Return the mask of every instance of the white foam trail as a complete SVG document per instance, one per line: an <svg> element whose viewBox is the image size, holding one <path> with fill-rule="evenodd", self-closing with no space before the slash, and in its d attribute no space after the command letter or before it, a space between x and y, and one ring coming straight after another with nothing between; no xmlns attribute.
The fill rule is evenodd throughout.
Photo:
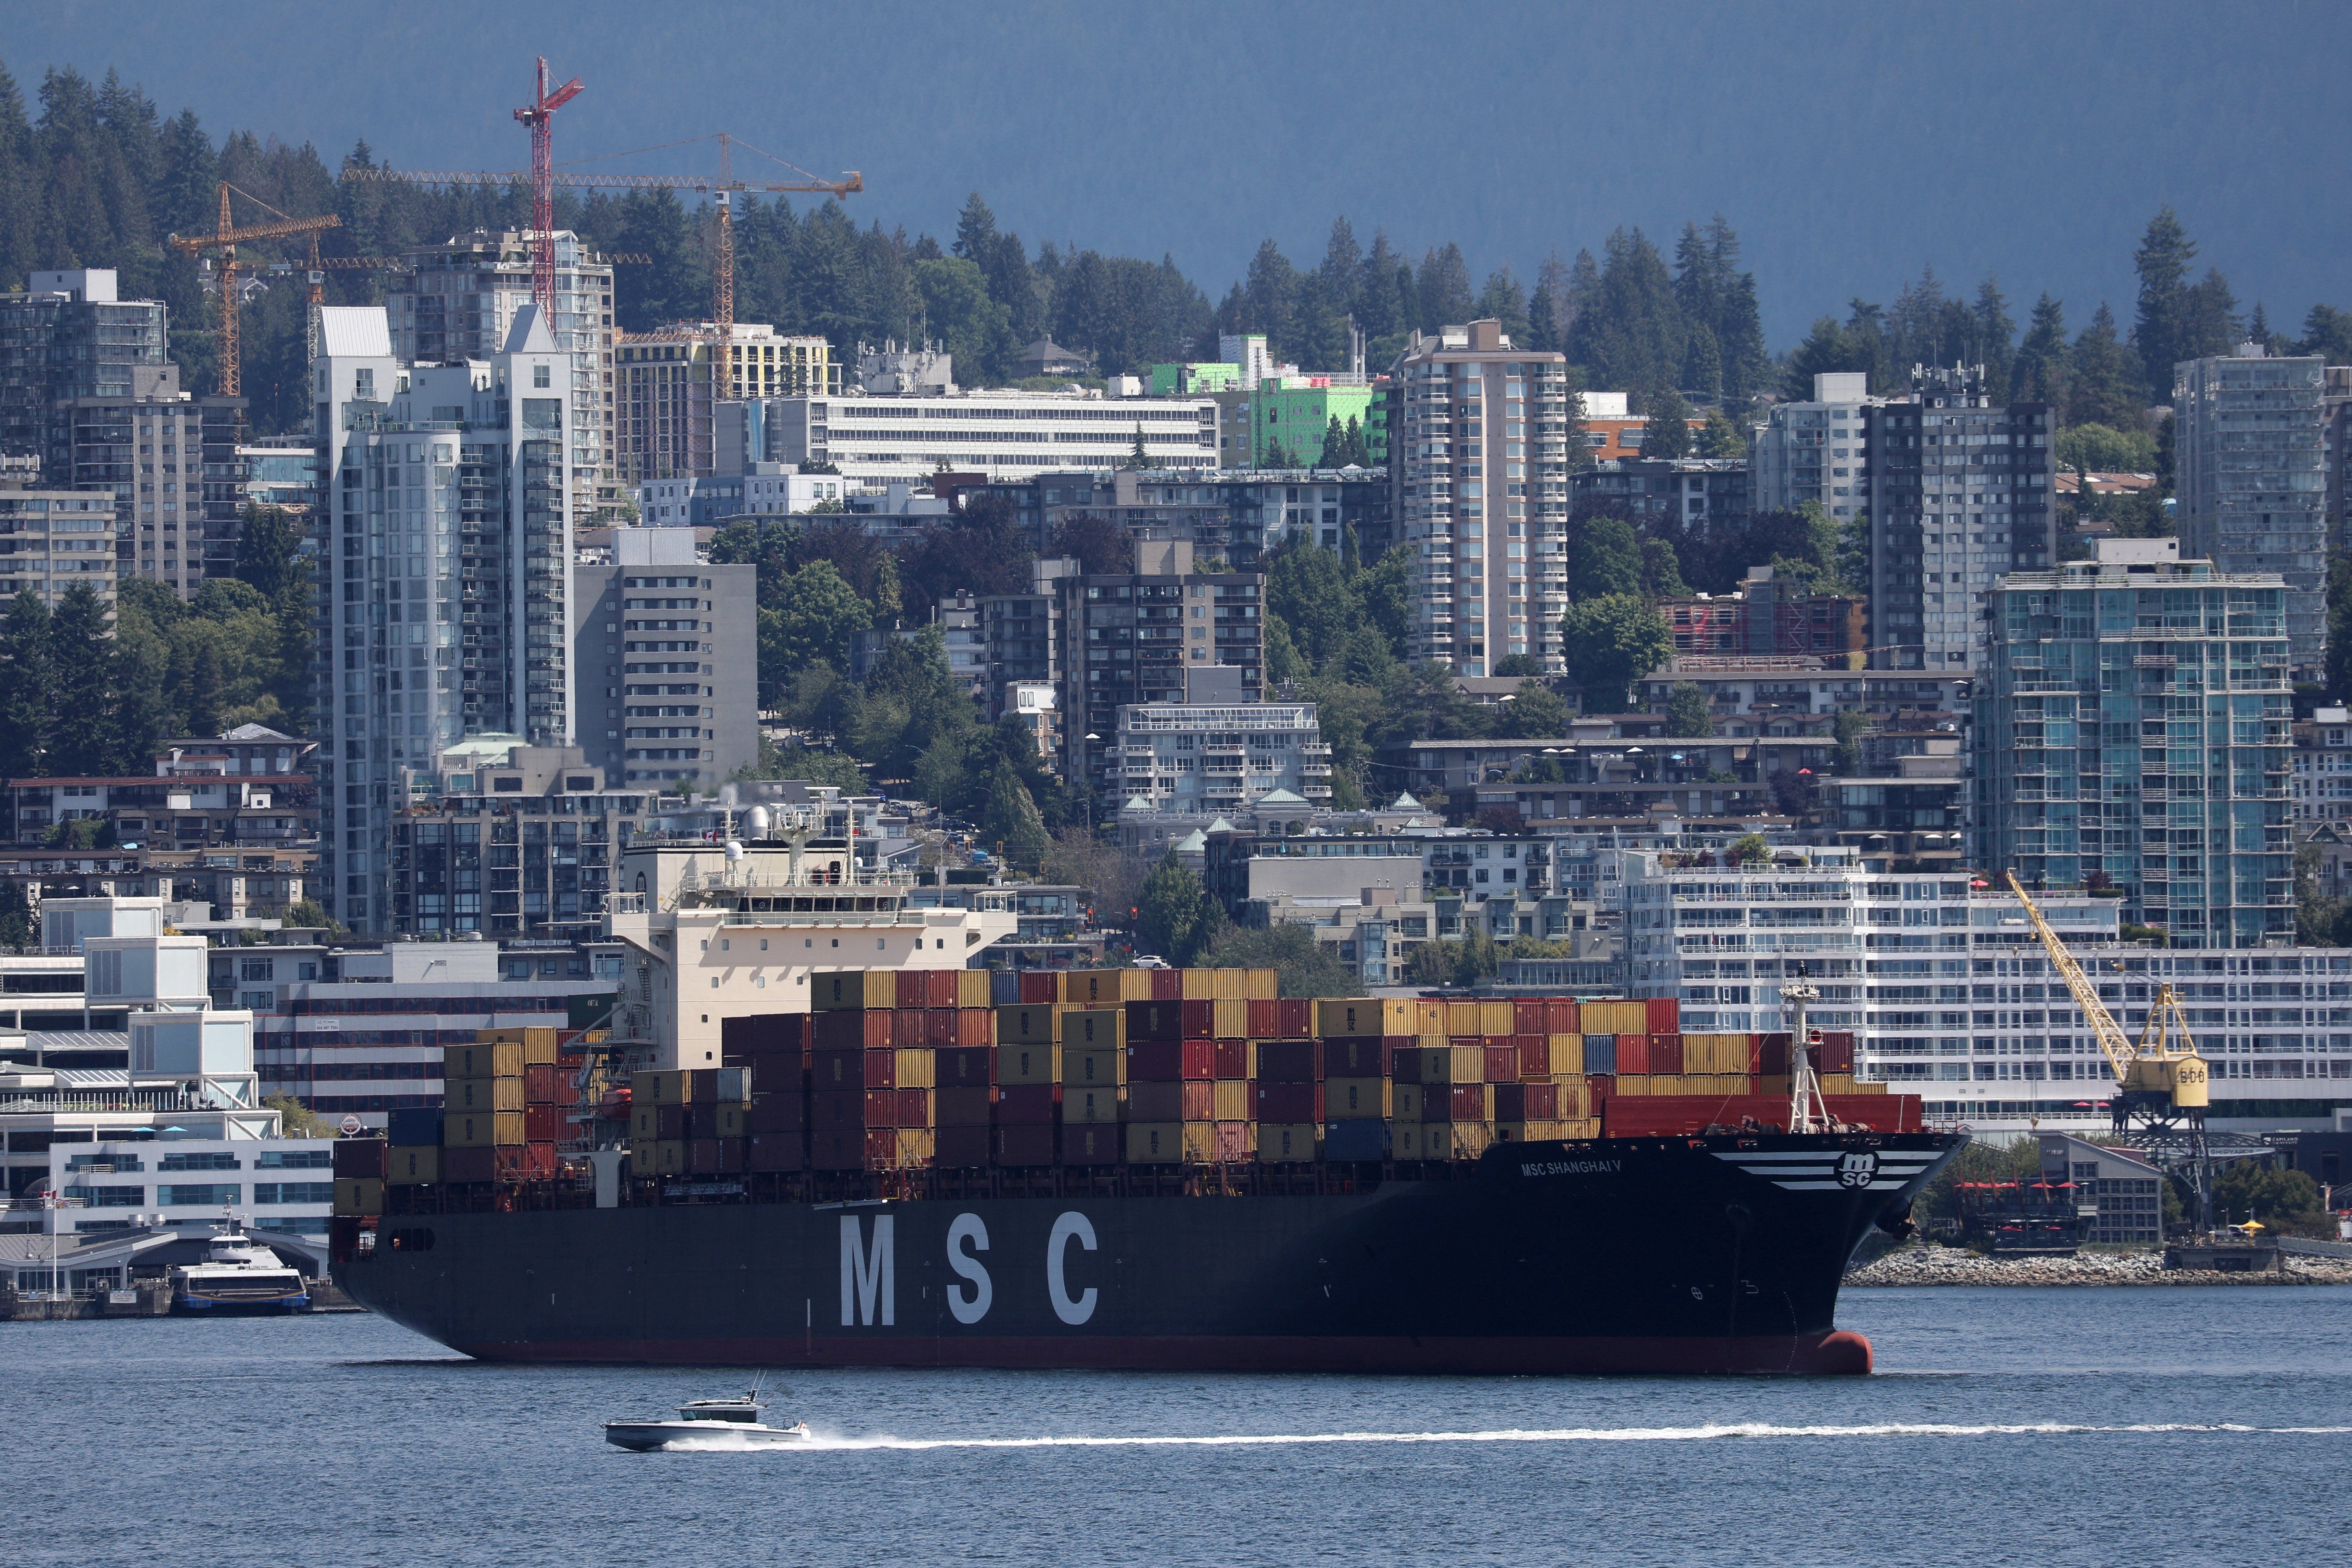
<svg viewBox="0 0 2352 1568"><path fill-rule="evenodd" d="M1385 1432L1272 1435L983 1437L922 1439L880 1435L859 1436L819 1430L812 1439L782 1450L922 1450L953 1448L993 1449L1181 1447L1236 1447L1357 1444L1453 1444L1696 1441L1726 1438L1883 1438L2174 1434L2347 1435L2352 1426L2267 1428L2238 1424L2155 1423L2121 1425L2038 1423L1967 1425L1896 1423L1849 1426L1785 1426L1756 1423L1647 1428L1577 1428L1409 1433ZM665 1445L667 1451L751 1451L750 1443L698 1439Z"/></svg>

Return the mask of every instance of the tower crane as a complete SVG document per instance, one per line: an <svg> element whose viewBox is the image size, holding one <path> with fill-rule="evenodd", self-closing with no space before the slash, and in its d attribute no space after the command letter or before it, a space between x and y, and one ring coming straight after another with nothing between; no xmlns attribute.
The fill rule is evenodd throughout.
<svg viewBox="0 0 2352 1568"><path fill-rule="evenodd" d="M2211 1165L2203 1127L2210 1100L2210 1068L2198 1051L2170 983L2160 984L2137 1043L2132 1041L2098 997L2095 985L2030 898L2012 869L2004 879L2095 1032L2116 1083L2111 1104L2114 1131L2123 1132L2136 1121L2150 1134L2185 1133L2192 1181L2200 1208L2196 1220L2200 1229L2209 1224Z"/></svg>
<svg viewBox="0 0 2352 1568"><path fill-rule="evenodd" d="M217 389L223 395L239 395L240 386L236 246L241 243L311 234L341 226L341 217L331 215L300 220L278 214L279 221L238 226L233 223L230 203L232 192L270 211L276 210L224 180L219 183L216 230L213 234L184 237L173 233L166 242L184 254L197 255L216 250L221 262L221 356Z"/></svg>

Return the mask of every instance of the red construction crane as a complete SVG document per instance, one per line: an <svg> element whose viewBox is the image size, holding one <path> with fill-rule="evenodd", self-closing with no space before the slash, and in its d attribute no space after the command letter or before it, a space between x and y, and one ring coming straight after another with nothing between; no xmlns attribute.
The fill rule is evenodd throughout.
<svg viewBox="0 0 2352 1568"><path fill-rule="evenodd" d="M533 246L533 298L551 329L554 308L555 263L553 239L551 123L553 112L583 90L583 83L576 77L551 93L548 85L548 67L544 57L537 57L536 97L531 104L513 111L515 119L529 127L532 140Z"/></svg>
<svg viewBox="0 0 2352 1568"><path fill-rule="evenodd" d="M294 219L278 213L279 222L237 226L233 222L229 202L232 192L267 208L268 205L223 181L219 183L216 230L214 234L185 237L171 234L166 242L184 254L196 255L214 250L220 252L221 345L217 392L227 396L240 395L240 365L236 247L239 243L310 234L341 225L340 217L331 215L310 219Z"/></svg>

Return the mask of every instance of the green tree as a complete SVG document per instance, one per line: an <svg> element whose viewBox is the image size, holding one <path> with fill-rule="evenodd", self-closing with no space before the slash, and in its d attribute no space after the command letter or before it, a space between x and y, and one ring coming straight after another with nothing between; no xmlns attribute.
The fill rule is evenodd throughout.
<svg viewBox="0 0 2352 1568"><path fill-rule="evenodd" d="M2153 472L2158 463L2155 437L2137 429L2128 433L2094 423L2076 426L2059 432L2053 448L2058 462L2066 468L2095 472Z"/></svg>
<svg viewBox="0 0 2352 1568"><path fill-rule="evenodd" d="M1869 721L1864 714L1852 710L1841 710L1833 721L1834 744L1831 764L1839 775L1851 777L1860 773L1862 767L1861 740L1869 731Z"/></svg>
<svg viewBox="0 0 2352 1568"><path fill-rule="evenodd" d="M26 588L12 600L5 626L0 628L0 777L38 777L47 772L57 697L51 647L52 618L44 597L37 591Z"/></svg>
<svg viewBox="0 0 2352 1568"><path fill-rule="evenodd" d="M265 1099L265 1109L278 1112L281 1121L281 1136L293 1139L331 1139L337 1136L335 1125L292 1096L278 1094Z"/></svg>
<svg viewBox="0 0 2352 1568"><path fill-rule="evenodd" d="M810 747L796 740L779 744L762 734L755 760L738 768L732 778L738 781L764 780L793 780L838 788L845 796L871 794L872 784L866 771L853 757L836 751Z"/></svg>
<svg viewBox="0 0 2352 1568"><path fill-rule="evenodd" d="M2044 291L2035 304L2027 333L2018 349L2011 374L2010 393L2012 402L2045 402L2063 410L2067 401L2068 363L2070 353L2062 303Z"/></svg>
<svg viewBox="0 0 2352 1568"><path fill-rule="evenodd" d="M1678 555L1672 543L1663 538L1645 538L1641 542L1642 563L1641 592L1651 599L1683 597L1690 592L1681 574Z"/></svg>
<svg viewBox="0 0 2352 1568"><path fill-rule="evenodd" d="M1748 442L1739 430L1721 408L1710 410L1705 426L1697 437L1696 456L1706 458L1726 459L1744 459L1748 455Z"/></svg>
<svg viewBox="0 0 2352 1568"><path fill-rule="evenodd" d="M1571 547L1570 562L1570 594L1578 601L1623 594L1637 595L1643 592L1643 555L1641 542L1631 524L1621 518L1604 515L1588 518Z"/></svg>
<svg viewBox="0 0 2352 1568"><path fill-rule="evenodd" d="M2118 341L2114 315L2103 302L2071 353L2066 424L2102 424L2123 431L2142 428L2146 378L2133 349Z"/></svg>
<svg viewBox="0 0 2352 1568"><path fill-rule="evenodd" d="M1033 795L1009 763L999 759L990 783L987 810L982 825L983 832L992 841L1001 845L1008 862L1019 868L1034 872L1051 848L1051 841Z"/></svg>
<svg viewBox="0 0 2352 1568"><path fill-rule="evenodd" d="M1640 454L1646 458L1680 458L1690 454L1689 409L1678 393L1665 386L1651 396Z"/></svg>
<svg viewBox="0 0 2352 1568"><path fill-rule="evenodd" d="M1132 444L1126 465L1129 468L1140 470L1150 468L1151 464L1146 447L1144 432L1139 421L1135 426Z"/></svg>
<svg viewBox="0 0 2352 1568"><path fill-rule="evenodd" d="M848 667L853 639L873 625L873 612L829 561L816 561L780 583L775 606L759 611L760 677L763 694L781 691L793 674L819 659L837 668Z"/></svg>
<svg viewBox="0 0 2352 1568"><path fill-rule="evenodd" d="M2352 696L2352 557L2336 549L2329 553L2326 599L2327 618L2325 675L2327 693L2332 700L2340 702Z"/></svg>
<svg viewBox="0 0 2352 1568"><path fill-rule="evenodd" d="M1260 467L1268 469L1278 470L1301 468L1307 466L1297 456L1286 447L1278 437L1269 436Z"/></svg>
<svg viewBox="0 0 2352 1568"><path fill-rule="evenodd" d="M2252 1161L2232 1162L2214 1183L2213 1196L2215 1217L2228 1223L2242 1223L2250 1218L2272 1228L2305 1236L2329 1236L2333 1229L2317 1184L2303 1172L2262 1169Z"/></svg>
<svg viewBox="0 0 2352 1568"><path fill-rule="evenodd" d="M1750 833L1735 841L1728 850L1729 857L1736 863L1746 864L1765 862L1770 858L1770 846L1761 834Z"/></svg>
<svg viewBox="0 0 2352 1568"><path fill-rule="evenodd" d="M20 954L32 946L37 940L31 906L22 884L13 881L0 882L0 952Z"/></svg>
<svg viewBox="0 0 2352 1568"><path fill-rule="evenodd" d="M1582 690L1584 712L1624 711L1630 683L1657 669L1673 653L1671 628L1654 607L1637 595L1618 593L1585 599L1572 605L1562 621L1565 663L1570 679Z"/></svg>
<svg viewBox="0 0 2352 1568"><path fill-rule="evenodd" d="M1140 947L1181 966L1191 963L1201 920L1203 891L1200 879L1171 851L1161 859L1143 884L1135 935Z"/></svg>
<svg viewBox="0 0 2352 1568"><path fill-rule="evenodd" d="M57 717L49 760L50 769L58 776L101 775L113 772L115 740L110 631L107 608L88 583L75 583L60 596L50 626L49 647L53 663Z"/></svg>
<svg viewBox="0 0 2352 1568"><path fill-rule="evenodd" d="M2137 310L2130 342L2145 372L2135 400L2141 403L2169 400L2173 366L2179 360L2193 356L2184 352L2189 329L2190 300L2189 267L2198 251L2168 204L2151 219L2133 259L2138 280Z"/></svg>
<svg viewBox="0 0 2352 1568"><path fill-rule="evenodd" d="M1284 997L1360 996L1366 993L1360 976L1336 957L1332 951L1316 941L1311 928L1297 925L1280 925L1260 930L1228 926L1219 933L1206 961L1214 967L1272 968L1276 972L1278 994Z"/></svg>
<svg viewBox="0 0 2352 1568"><path fill-rule="evenodd" d="M275 605L288 594L306 585L299 555L308 533L303 521L279 507L249 504L243 509L236 545L236 577L255 588L263 599Z"/></svg>
<svg viewBox="0 0 2352 1568"><path fill-rule="evenodd" d="M1427 987L1453 985L1461 962L1460 943L1444 939L1436 939L1415 945L1408 955L1405 969L1406 981L1411 984Z"/></svg>
<svg viewBox="0 0 2352 1568"><path fill-rule="evenodd" d="M1510 700L1501 705L1504 711L1495 729L1498 736L1515 739L1547 739L1565 737L1571 714L1566 702L1538 679L1523 679Z"/></svg>
<svg viewBox="0 0 2352 1568"><path fill-rule="evenodd" d="M1713 711L1703 689L1695 683L1681 680L1670 689L1665 712L1665 734L1676 738L1706 738L1716 733Z"/></svg>

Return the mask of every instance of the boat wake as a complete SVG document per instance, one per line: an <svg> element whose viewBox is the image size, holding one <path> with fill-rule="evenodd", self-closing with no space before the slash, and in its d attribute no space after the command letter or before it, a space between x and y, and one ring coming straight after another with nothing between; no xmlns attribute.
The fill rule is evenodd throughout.
<svg viewBox="0 0 2352 1568"><path fill-rule="evenodd" d="M1735 1438L1952 1438L2057 1436L2187 1434L2348 1435L2352 1426L2263 1427L2239 1424L2154 1423L2121 1425L2041 1423L1966 1425L1895 1423L1846 1426L1787 1426L1756 1423L1643 1428L1512 1429L1454 1432L1340 1432L1328 1434L910 1438L885 1435L854 1436L819 1429L805 1442L784 1446L757 1444L721 1434L667 1443L665 1452L919 1450L1188 1447L1204 1447L1381 1444L1399 1445L1694 1441Z"/></svg>

